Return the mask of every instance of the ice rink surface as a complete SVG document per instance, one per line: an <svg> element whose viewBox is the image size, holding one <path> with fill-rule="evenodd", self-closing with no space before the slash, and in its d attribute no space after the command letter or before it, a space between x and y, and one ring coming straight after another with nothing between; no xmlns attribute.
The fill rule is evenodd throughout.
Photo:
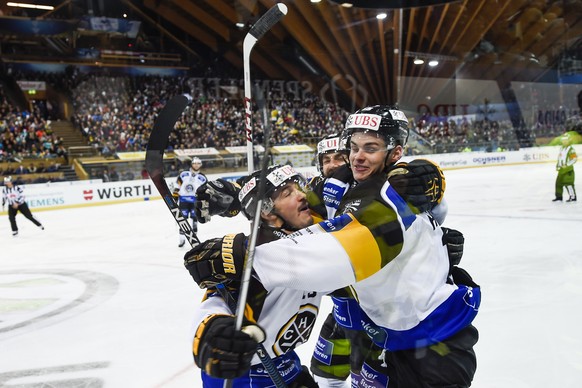
<svg viewBox="0 0 582 388"><path fill-rule="evenodd" d="M189 340L190 318L202 294L182 265L182 256L188 250L178 248L178 230L164 203L152 201L34 213L47 228L43 232L19 214L17 219L21 234L15 239L11 235L7 216L0 216L0 387L158 387L171 388L200 387L199 371L193 366ZM483 301L475 324L481 335L477 345L478 369L473 384L475 388L517 388L582 387L582 335L579 327L582 320L582 203L552 203L555 172L552 164L446 170L449 213L445 225L461 230L467 239L462 264L482 287ZM240 215L233 219L216 218L209 224L201 225L199 236L204 239L235 231L248 232L248 224ZM297 350L308 365L318 327L309 342ZM325 297L321 317L325 317L332 305Z"/></svg>

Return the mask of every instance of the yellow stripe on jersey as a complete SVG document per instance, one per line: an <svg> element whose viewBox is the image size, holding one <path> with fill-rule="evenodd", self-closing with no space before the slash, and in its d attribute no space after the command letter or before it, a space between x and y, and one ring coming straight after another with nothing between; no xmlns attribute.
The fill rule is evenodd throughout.
<svg viewBox="0 0 582 388"><path fill-rule="evenodd" d="M337 231L333 231L332 234L342 246L348 255L350 259L355 276L358 282L372 275L380 270L382 264L380 251L377 243L373 235L369 229L358 222L352 214L346 214L353 220L344 227Z"/></svg>

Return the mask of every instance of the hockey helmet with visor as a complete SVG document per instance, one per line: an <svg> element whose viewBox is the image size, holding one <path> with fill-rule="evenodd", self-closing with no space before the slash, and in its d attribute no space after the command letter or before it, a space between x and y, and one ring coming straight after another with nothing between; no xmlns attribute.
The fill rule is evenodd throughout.
<svg viewBox="0 0 582 388"><path fill-rule="evenodd" d="M345 146L341 144L341 137L337 134L331 134L324 137L317 145L317 169L320 174L322 174L324 170L323 165L323 161L324 155L335 153L340 153L346 156L346 163L348 151Z"/></svg>
<svg viewBox="0 0 582 388"><path fill-rule="evenodd" d="M389 151L399 145L403 147L406 145L409 134L409 124L406 115L396 107L383 105L376 105L363 108L350 115L347 120L344 129L341 134L341 143L349 150L351 146L350 140L353 133L360 132L374 134L379 138L383 139L386 144L386 150Z"/></svg>
<svg viewBox="0 0 582 388"><path fill-rule="evenodd" d="M280 189L284 187L289 183L293 183L297 184L300 190L305 191L307 186L306 179L290 165L275 165L268 168L266 173L265 191L261 209L262 212L271 213L274 208L274 201L277 197ZM239 200L241 204L241 209L243 213L249 220L253 219L257 208L261 170L257 170L250 175L242 179L241 183L241 189L239 193Z"/></svg>

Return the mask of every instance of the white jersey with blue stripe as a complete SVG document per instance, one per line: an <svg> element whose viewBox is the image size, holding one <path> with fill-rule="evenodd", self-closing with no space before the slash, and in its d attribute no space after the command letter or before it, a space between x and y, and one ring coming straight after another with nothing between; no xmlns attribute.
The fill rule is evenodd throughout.
<svg viewBox="0 0 582 388"><path fill-rule="evenodd" d="M480 289L447 283L449 261L446 248L442 243L442 231L434 217L428 213L414 214L405 202L386 181L378 196L369 202L368 208L339 216L296 232L293 236L256 247L253 267L267 290L280 287L327 292L350 286L363 311L375 328L372 337L376 343L390 350L400 350L430 345L448 338L472 322L477 313L480 302ZM380 220L392 220L384 223Z"/></svg>
<svg viewBox="0 0 582 388"><path fill-rule="evenodd" d="M203 184L207 182L207 177L202 173L197 173L190 170L187 170L180 173L177 179L177 184L179 188L178 194L180 202L195 202L196 198L196 190Z"/></svg>

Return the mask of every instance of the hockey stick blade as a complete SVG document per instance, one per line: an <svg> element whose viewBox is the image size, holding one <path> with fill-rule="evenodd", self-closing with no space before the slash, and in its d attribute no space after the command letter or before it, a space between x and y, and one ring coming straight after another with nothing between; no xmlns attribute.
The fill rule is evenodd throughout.
<svg viewBox="0 0 582 388"><path fill-rule="evenodd" d="M164 150L166 149L169 136L174 127L176 122L191 101L191 97L186 95L177 95L167 102L155 122L149 139L146 152L145 165L146 170L172 215L192 247L200 242L189 223L184 217L170 191L164 178L163 161Z"/></svg>

